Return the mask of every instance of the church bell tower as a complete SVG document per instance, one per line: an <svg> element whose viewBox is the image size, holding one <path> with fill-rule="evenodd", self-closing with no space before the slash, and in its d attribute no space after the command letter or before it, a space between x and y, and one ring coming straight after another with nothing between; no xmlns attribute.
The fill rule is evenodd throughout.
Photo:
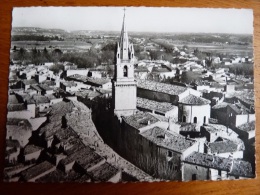
<svg viewBox="0 0 260 195"><path fill-rule="evenodd" d="M113 85L112 88L114 113L119 116L124 115L130 115L135 113L136 109L136 82L134 79L134 49L133 44L130 44L129 41L125 21L125 12L124 14L122 28L119 42L117 45L116 57L115 72L114 77L112 81Z"/></svg>

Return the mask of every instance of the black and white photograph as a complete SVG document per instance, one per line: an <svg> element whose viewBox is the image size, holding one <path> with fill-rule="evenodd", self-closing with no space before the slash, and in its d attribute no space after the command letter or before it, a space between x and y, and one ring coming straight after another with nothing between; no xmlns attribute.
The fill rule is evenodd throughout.
<svg viewBox="0 0 260 195"><path fill-rule="evenodd" d="M144 182L208 180L212 181L250 179L255 179L255 119L253 35L253 9L243 9L149 7L14 7L12 14L12 21L7 112L4 182L36 182L40 183L53 182Z"/></svg>

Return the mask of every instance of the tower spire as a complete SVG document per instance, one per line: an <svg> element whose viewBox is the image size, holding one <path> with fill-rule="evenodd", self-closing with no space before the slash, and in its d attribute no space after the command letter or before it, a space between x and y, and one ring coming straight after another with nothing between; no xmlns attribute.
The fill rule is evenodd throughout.
<svg viewBox="0 0 260 195"><path fill-rule="evenodd" d="M123 10L124 10L123 22L122 27L120 39L120 44L119 42L120 48L120 56L122 60L129 60L129 45L128 34L126 29L125 14L125 9L126 11L125 7Z"/></svg>

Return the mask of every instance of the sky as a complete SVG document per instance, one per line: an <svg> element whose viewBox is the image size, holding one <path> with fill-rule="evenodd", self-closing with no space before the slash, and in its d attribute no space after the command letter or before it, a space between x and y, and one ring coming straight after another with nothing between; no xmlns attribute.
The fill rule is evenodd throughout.
<svg viewBox="0 0 260 195"><path fill-rule="evenodd" d="M253 10L247 9L224 9L202 8L173 8L133 7L126 7L126 23L128 31L145 32L158 32L211 33L225 33L248 34L253 34ZM120 31L121 29L124 11L122 7L25 7L23 8L14 8L12 25L15 27L31 27L50 28L63 29L68 31L79 30L95 30L116 31Z"/></svg>

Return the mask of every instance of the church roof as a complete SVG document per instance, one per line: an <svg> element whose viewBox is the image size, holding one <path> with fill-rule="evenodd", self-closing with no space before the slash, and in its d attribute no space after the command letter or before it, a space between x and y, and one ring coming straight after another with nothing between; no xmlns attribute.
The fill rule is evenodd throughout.
<svg viewBox="0 0 260 195"><path fill-rule="evenodd" d="M153 81L145 80L138 80L137 85L138 89L139 88L145 89L153 91L160 92L172 95L179 95L187 90L187 87L185 87L174 85L163 83Z"/></svg>
<svg viewBox="0 0 260 195"><path fill-rule="evenodd" d="M196 105L203 105L210 104L210 100L208 100L204 98L200 97L190 94L189 95L180 100L179 103L185 104Z"/></svg>

